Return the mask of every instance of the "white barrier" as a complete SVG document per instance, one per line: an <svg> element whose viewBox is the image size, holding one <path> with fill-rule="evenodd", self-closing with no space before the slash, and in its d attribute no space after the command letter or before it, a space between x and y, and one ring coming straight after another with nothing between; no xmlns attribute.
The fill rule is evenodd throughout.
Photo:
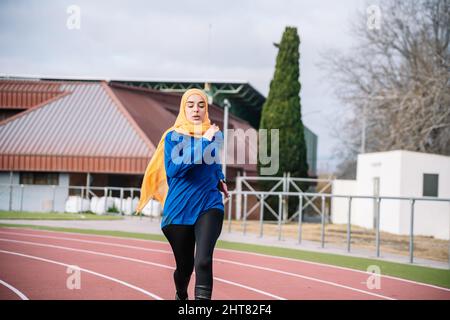
<svg viewBox="0 0 450 320"><path fill-rule="evenodd" d="M162 209L161 205L158 201L154 200L150 200L144 208L143 207L142 214L145 216L156 217L160 217L161 215Z"/></svg>
<svg viewBox="0 0 450 320"><path fill-rule="evenodd" d="M69 196L65 204L65 212L76 213L83 211L87 211L90 210L90 203L89 199L83 199L79 196Z"/></svg>

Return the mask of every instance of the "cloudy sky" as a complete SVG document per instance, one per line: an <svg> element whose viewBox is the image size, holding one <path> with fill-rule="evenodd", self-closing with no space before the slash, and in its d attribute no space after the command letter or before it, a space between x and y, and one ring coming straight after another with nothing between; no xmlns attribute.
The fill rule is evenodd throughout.
<svg viewBox="0 0 450 320"><path fill-rule="evenodd" d="M239 80L247 81L267 97L270 81L273 75L277 51L272 43L280 41L285 26L297 26L301 40L300 61L302 111L304 124L319 136L318 153L318 168L322 170L333 169L338 160L332 157L333 148L339 147L339 142L332 137L330 128L338 112L345 109L333 94L332 84L326 81L326 75L317 64L320 60L320 53L332 48L349 51L354 41L349 32L351 22L358 10L365 10L368 1L360 0L335 1L331 0L255 0L225 1L201 0L179 1L168 0L126 1L42 1L2 1L0 3L0 74L57 77L88 77L112 79L131 78L170 80L194 79ZM67 9L74 4L80 9L80 29L66 27L71 15Z"/></svg>

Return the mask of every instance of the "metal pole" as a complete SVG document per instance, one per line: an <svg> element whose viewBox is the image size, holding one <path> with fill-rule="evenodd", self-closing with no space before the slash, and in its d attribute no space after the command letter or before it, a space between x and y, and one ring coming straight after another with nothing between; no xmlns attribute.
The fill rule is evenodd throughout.
<svg viewBox="0 0 450 320"><path fill-rule="evenodd" d="M122 209L123 207L123 188L120 188L120 204L119 213L123 215Z"/></svg>
<svg viewBox="0 0 450 320"><path fill-rule="evenodd" d="M81 201L80 208L80 212L83 212L84 198L84 189L83 187L79 187L81 188Z"/></svg>
<svg viewBox="0 0 450 320"><path fill-rule="evenodd" d="M302 236L302 221L303 197L301 194L299 197L299 217L298 228L298 232L299 236L298 237L298 243L301 244Z"/></svg>
<svg viewBox="0 0 450 320"><path fill-rule="evenodd" d="M381 200L378 196L377 198L377 202L376 219L376 256L379 257L380 257L380 204Z"/></svg>
<svg viewBox="0 0 450 320"><path fill-rule="evenodd" d="M284 195L283 198L283 221L286 221L288 217L288 215L287 208L288 210L287 201L288 197ZM283 192L287 192L287 187L288 175L285 171L285 173L283 173L283 185L282 183L283 188Z"/></svg>
<svg viewBox="0 0 450 320"><path fill-rule="evenodd" d="M12 211L12 205L13 189L13 171L10 171L10 186L9 203L9 211Z"/></svg>
<svg viewBox="0 0 450 320"><path fill-rule="evenodd" d="M104 199L105 197L104 206L104 211L105 215L107 212L107 208L108 210L107 205L108 194L108 189L106 186L104 189Z"/></svg>
<svg viewBox="0 0 450 320"><path fill-rule="evenodd" d="M282 196L283 195L279 194L279 202L278 219L278 240L281 240L281 228L282 210Z"/></svg>
<svg viewBox="0 0 450 320"><path fill-rule="evenodd" d="M236 221L241 219L241 214L242 198L241 194L242 188L242 179L240 175L240 171L237 172L236 183L236 198L235 203L236 201L236 206L235 215Z"/></svg>
<svg viewBox="0 0 450 320"><path fill-rule="evenodd" d="M231 105L228 99L224 99L223 103L224 105L224 125L223 132L224 136L223 145L223 154L222 169L225 179L226 177L226 170L227 156L228 138L227 129L228 131L229 114L229 110L231 107Z"/></svg>
<svg viewBox="0 0 450 320"><path fill-rule="evenodd" d="M20 208L21 213L23 210L23 200L24 188L24 184L21 184L21 193Z"/></svg>
<svg viewBox="0 0 450 320"><path fill-rule="evenodd" d="M243 233L245 236L246 232L246 226L247 210L247 194L244 194L244 202L243 219Z"/></svg>
<svg viewBox="0 0 450 320"><path fill-rule="evenodd" d="M89 199L90 184L91 176L89 172L87 174L86 180L87 178L86 183L86 198Z"/></svg>
<svg viewBox="0 0 450 320"><path fill-rule="evenodd" d="M413 263L414 255L414 209L415 199L411 199L410 202L411 206L410 229L410 247L409 249L410 261L411 265Z"/></svg>
<svg viewBox="0 0 450 320"><path fill-rule="evenodd" d="M228 231L230 234L231 230L231 223L232 207L232 199L233 195L231 193L229 198L228 202L229 200L228 211Z"/></svg>
<svg viewBox="0 0 450 320"><path fill-rule="evenodd" d="M324 248L325 242L325 214L324 210L325 198L322 194L321 199L322 200L321 207L321 218L322 216L321 223L321 247Z"/></svg>
<svg viewBox="0 0 450 320"><path fill-rule="evenodd" d="M347 230L347 251L350 252L351 250L351 213L352 197L349 197L348 208L348 213Z"/></svg>
<svg viewBox="0 0 450 320"><path fill-rule="evenodd" d="M260 206L260 237L263 237L263 225L264 203L264 195L261 195Z"/></svg>
<svg viewBox="0 0 450 320"><path fill-rule="evenodd" d="M130 190L131 194L130 208L130 212L133 213L133 202L134 190L132 189Z"/></svg>
<svg viewBox="0 0 450 320"><path fill-rule="evenodd" d="M55 212L55 198L56 198L55 194L56 190L56 186L54 185L52 185L53 191L52 207L52 212Z"/></svg>

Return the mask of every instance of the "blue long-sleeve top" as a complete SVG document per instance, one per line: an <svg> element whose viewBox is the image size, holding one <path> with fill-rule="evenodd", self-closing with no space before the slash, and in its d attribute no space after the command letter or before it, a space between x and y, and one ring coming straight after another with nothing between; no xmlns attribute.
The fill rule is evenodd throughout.
<svg viewBox="0 0 450 320"><path fill-rule="evenodd" d="M219 180L224 179L224 177L219 159L215 159L216 154L219 156L220 147L223 140L223 133L219 131L215 135L211 141L205 138L195 138L191 136L181 134L175 131L171 131L165 136L164 147L164 158L166 174L168 186L168 191L164 205L161 223L161 228L170 224L174 224L193 225L201 214L209 209L215 208L224 210L223 202L221 193L218 188Z"/></svg>

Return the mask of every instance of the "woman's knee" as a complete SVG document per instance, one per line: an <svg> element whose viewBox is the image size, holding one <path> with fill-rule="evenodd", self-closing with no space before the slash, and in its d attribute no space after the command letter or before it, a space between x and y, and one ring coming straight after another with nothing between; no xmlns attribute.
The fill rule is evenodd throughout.
<svg viewBox="0 0 450 320"><path fill-rule="evenodd" d="M198 271L207 271L211 269L212 267L212 257L200 257L196 259L195 264L195 269Z"/></svg>

